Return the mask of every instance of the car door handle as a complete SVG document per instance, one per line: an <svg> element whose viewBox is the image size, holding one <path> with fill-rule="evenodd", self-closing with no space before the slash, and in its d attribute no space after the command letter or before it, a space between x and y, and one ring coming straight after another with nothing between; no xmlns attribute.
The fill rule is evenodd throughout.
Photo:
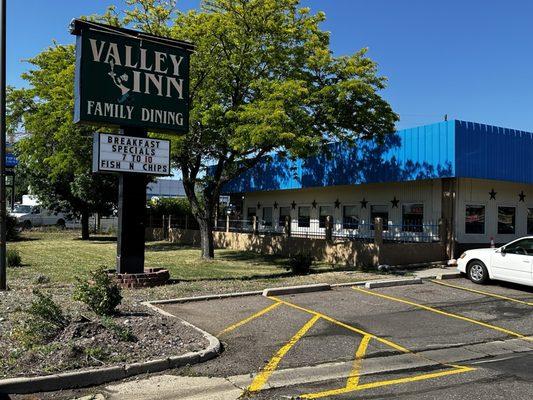
<svg viewBox="0 0 533 400"><path fill-rule="evenodd" d="M528 263L529 265L530 261L523 261L523 263Z"/></svg>

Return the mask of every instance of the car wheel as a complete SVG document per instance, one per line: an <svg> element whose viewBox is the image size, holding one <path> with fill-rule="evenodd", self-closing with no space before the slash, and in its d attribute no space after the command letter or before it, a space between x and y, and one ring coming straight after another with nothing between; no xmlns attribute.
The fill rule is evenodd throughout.
<svg viewBox="0 0 533 400"><path fill-rule="evenodd" d="M489 278L488 270L483 262L477 260L473 260L469 265L468 272L468 276L471 281L478 284L482 284L488 282Z"/></svg>
<svg viewBox="0 0 533 400"><path fill-rule="evenodd" d="M59 219L56 223L56 226L61 229L65 229L66 225L65 226L65 221L63 219Z"/></svg>

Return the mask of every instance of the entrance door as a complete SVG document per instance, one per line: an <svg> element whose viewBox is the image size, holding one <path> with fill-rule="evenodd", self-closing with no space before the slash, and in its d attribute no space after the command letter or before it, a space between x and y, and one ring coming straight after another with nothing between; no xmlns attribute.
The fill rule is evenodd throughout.
<svg viewBox="0 0 533 400"><path fill-rule="evenodd" d="M527 283L531 283L532 279L533 257L533 239L523 239L511 243L504 248L504 251L495 253L492 259L492 268L494 273L494 277L515 282Z"/></svg>

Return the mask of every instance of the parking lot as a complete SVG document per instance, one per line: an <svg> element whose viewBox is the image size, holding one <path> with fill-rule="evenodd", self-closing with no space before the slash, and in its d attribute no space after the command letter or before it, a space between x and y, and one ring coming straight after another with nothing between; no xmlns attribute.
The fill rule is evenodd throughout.
<svg viewBox="0 0 533 400"><path fill-rule="evenodd" d="M533 291L524 287L496 284L485 286L474 285L463 278L443 281L426 281L422 284L378 289L367 289L360 287L342 287L330 291L271 297L255 296L165 305L163 309L217 336L223 342L224 352L216 359L176 372L181 384L186 383L188 396L196 391L208 397L211 389L213 398L236 398L243 393L251 398L380 398L388 396L398 397L437 398L441 396L482 396L484 388L499 392L513 389L504 398L524 398L533 380L533 319ZM484 385L471 385L475 381Z"/></svg>

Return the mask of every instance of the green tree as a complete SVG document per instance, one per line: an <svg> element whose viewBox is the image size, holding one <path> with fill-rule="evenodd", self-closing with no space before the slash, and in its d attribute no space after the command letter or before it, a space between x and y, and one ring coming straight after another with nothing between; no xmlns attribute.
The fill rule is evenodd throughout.
<svg viewBox="0 0 533 400"><path fill-rule="evenodd" d="M366 48L349 55L336 57L331 54L329 33L319 29L326 16L321 12L314 14L307 8L301 7L299 0L204 0L200 10L173 13L174 2L158 0L127 0L126 17L121 21L111 8L106 17L108 21L125 24L156 34L166 34L175 38L193 42L197 46L191 62L190 103L191 107L189 132L173 142L173 158L182 173L185 190L201 229L202 258L211 258L215 255L212 234L214 214L224 184L273 154L285 154L290 157L309 156L328 149L327 143L339 140L355 146L361 140L381 140L385 134L393 131L397 116L380 94L386 83L386 78L378 75L377 66L366 54Z"/></svg>
<svg viewBox="0 0 533 400"><path fill-rule="evenodd" d="M86 126L78 126L73 123L74 68L75 54L73 45L64 46L55 44L29 60L33 68L21 76L29 83L28 88L8 89L8 126L10 131L14 131L22 125L28 134L16 144L16 152L20 163L17 168L30 186L32 194L36 194L45 207L57 212L63 212L76 217L81 217L83 239L89 239L89 217L92 212L109 213L117 200L116 177L91 174L92 134L97 128Z"/></svg>

